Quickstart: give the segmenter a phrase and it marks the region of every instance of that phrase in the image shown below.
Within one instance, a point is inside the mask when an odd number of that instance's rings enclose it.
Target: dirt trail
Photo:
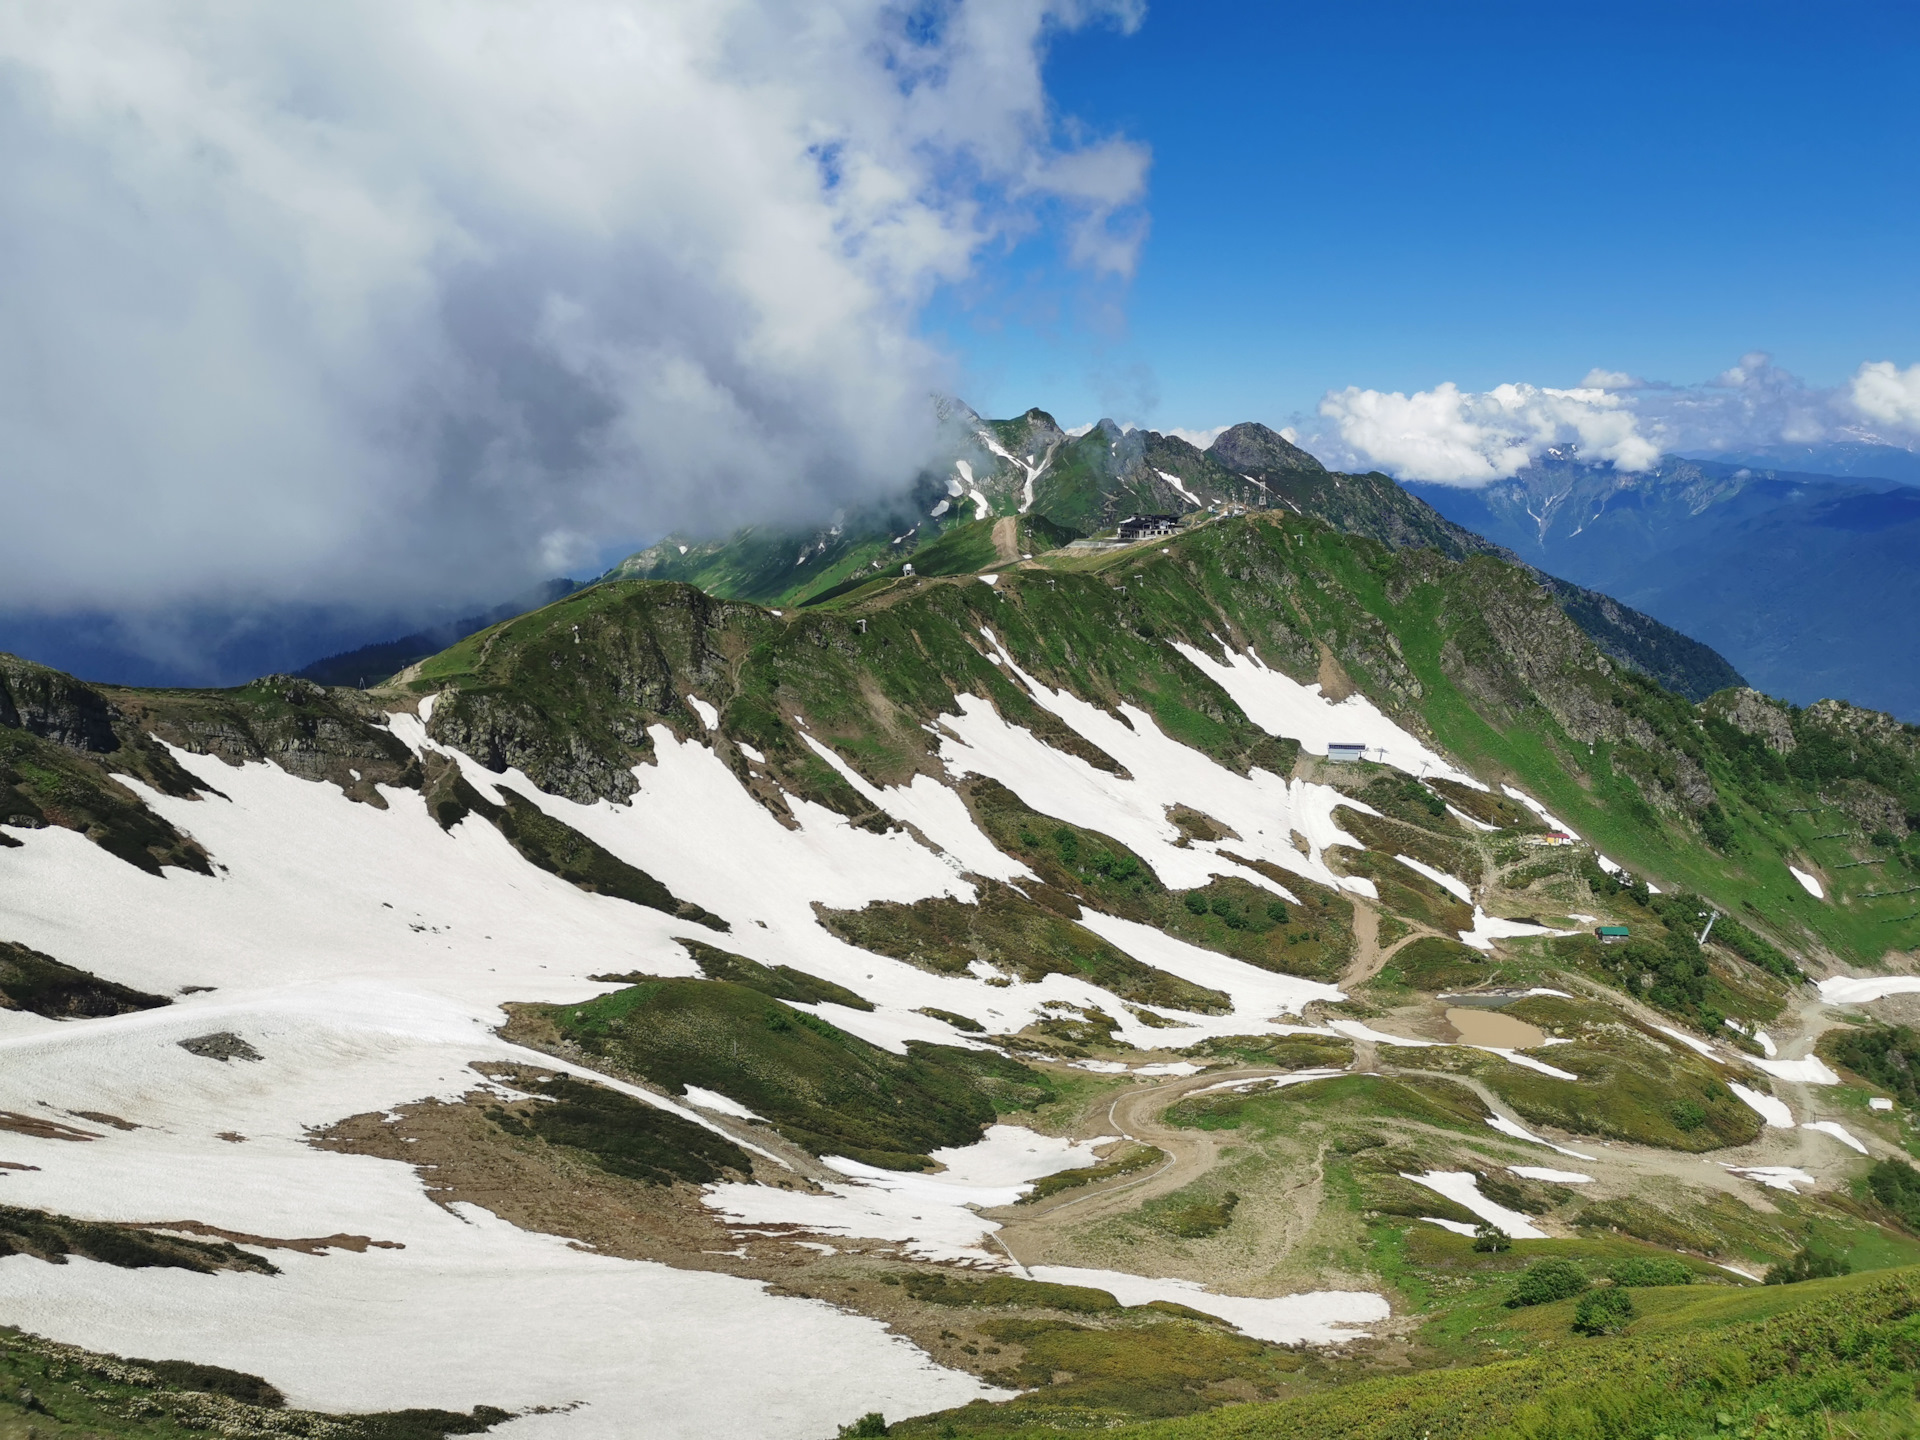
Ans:
[[[1443,933],[1399,917],[1402,923],[1411,926],[1410,932],[1383,948],[1379,944],[1380,913],[1371,906],[1359,900],[1354,900],[1353,927],[1356,944],[1354,957],[1338,982],[1340,988],[1348,993],[1378,973],[1395,953],[1417,939]]]
[[[1052,1199],[985,1212],[1003,1222],[998,1238],[1019,1261],[1038,1263],[1050,1240],[1066,1228],[1137,1207],[1146,1201],[1178,1190],[1214,1167],[1221,1149],[1235,1141],[1233,1134],[1172,1127],[1160,1118],[1167,1108],[1194,1091],[1238,1080],[1250,1080],[1287,1072],[1268,1067],[1214,1070],[1198,1076],[1148,1084],[1121,1093],[1112,1100],[1104,1116],[1106,1131],[1164,1150],[1168,1160],[1149,1173],[1104,1185],[1068,1191]]]
[[[993,527],[992,536],[998,560],[1004,564],[1013,564],[1020,560],[1016,517],[1007,516],[996,519]]]

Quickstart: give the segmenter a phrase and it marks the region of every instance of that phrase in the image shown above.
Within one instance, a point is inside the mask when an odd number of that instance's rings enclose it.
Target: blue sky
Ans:
[[[1131,36],[1102,25],[1056,38],[1046,72],[1057,112],[1151,146],[1150,233],[1130,285],[1098,284],[1058,266],[1040,242],[1023,247],[929,311],[928,328],[964,358],[980,404],[1000,411],[1040,402],[1069,423],[1111,412],[1162,427],[1284,420],[1340,386],[1419,391],[1449,380],[1470,391],[1512,381],[1568,387],[1596,366],[1679,383],[1705,381],[1757,349],[1815,385],[1838,385],[1865,360],[1920,361],[1920,85],[1920,7],[1904,4],[1423,4],[1362,0],[1330,6],[1162,0]]]

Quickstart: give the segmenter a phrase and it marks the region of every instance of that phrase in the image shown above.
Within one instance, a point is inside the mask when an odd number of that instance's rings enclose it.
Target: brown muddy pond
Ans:
[[[1445,1017],[1462,1040],[1469,1044],[1503,1048],[1524,1049],[1540,1045],[1547,1038],[1542,1030],[1516,1018],[1493,1011],[1460,1007],[1445,1010]]]

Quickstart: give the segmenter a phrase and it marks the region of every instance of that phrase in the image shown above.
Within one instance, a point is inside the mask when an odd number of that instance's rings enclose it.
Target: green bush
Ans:
[[[1590,1335],[1619,1334],[1636,1313],[1632,1298],[1625,1288],[1610,1287],[1589,1292],[1578,1302],[1572,1328],[1578,1333]]]
[[[1875,1199],[1899,1216],[1911,1228],[1920,1230],[1920,1171],[1905,1161],[1889,1158],[1877,1163],[1868,1173],[1867,1183]]]
[[[1580,1294],[1588,1289],[1591,1283],[1583,1269],[1570,1260],[1555,1258],[1535,1261],[1516,1281],[1512,1292],[1505,1303],[1511,1309],[1555,1302]]]
[[[1608,1276],[1617,1287],[1647,1287],[1685,1285],[1693,1282],[1693,1270],[1682,1261],[1663,1257],[1638,1257],[1618,1262],[1609,1268]]]
[[[1510,1249],[1512,1244],[1511,1236],[1503,1230],[1486,1222],[1482,1222],[1475,1228],[1472,1247],[1476,1252],[1489,1253],[1501,1253]]]
[[[851,1424],[838,1427],[838,1434],[841,1440],[866,1440],[866,1437],[886,1437],[890,1430],[881,1412],[869,1412]]]
[[[1797,1283],[1812,1279],[1832,1278],[1851,1274],[1851,1264],[1845,1257],[1813,1250],[1811,1246],[1804,1246],[1788,1260],[1770,1267],[1766,1273],[1764,1283],[1771,1286]]]

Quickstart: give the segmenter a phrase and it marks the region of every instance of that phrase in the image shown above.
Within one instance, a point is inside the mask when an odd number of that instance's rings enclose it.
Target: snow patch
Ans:
[[[1028,1270],[1035,1280],[1105,1290],[1126,1307],[1167,1300],[1227,1321],[1249,1337],[1276,1344],[1337,1344],[1368,1336],[1357,1327],[1386,1320],[1392,1312],[1384,1296],[1370,1292],[1321,1291],[1271,1298],[1236,1297],[1216,1294],[1193,1280],[1151,1279],[1112,1271],[1043,1265]]]
[[[1572,1172],[1545,1167],[1523,1166],[1508,1166],[1510,1172],[1525,1178],[1544,1182],[1566,1184],[1581,1184],[1592,1183],[1594,1177],[1578,1172]]]
[[[1775,1078],[1792,1082],[1819,1085],[1838,1085],[1841,1079],[1817,1056],[1810,1056],[1800,1060],[1750,1059],[1749,1063]]]
[[[685,697],[689,704],[696,712],[707,730],[712,731],[717,729],[719,717],[718,711],[710,703],[690,694]]]
[[[1560,1146],[1534,1134],[1507,1117],[1496,1115],[1488,1118],[1487,1123],[1490,1127],[1513,1138],[1540,1145],[1573,1158],[1589,1161],[1594,1161],[1595,1157]]]
[[[1765,1125],[1770,1128],[1789,1129],[1796,1128],[1790,1108],[1783,1102],[1771,1096],[1763,1094],[1736,1082],[1730,1082],[1729,1087],[1736,1097],[1761,1116]]]
[[[1400,1172],[1403,1178],[1431,1189],[1467,1209],[1488,1223],[1499,1228],[1515,1239],[1547,1239],[1547,1233],[1537,1228],[1525,1214],[1502,1207],[1482,1194],[1477,1187],[1477,1178],[1470,1172],[1429,1171],[1422,1174]]]
[[[1706,1042],[1664,1025],[1656,1025],[1652,1028],[1681,1043],[1701,1055],[1723,1065],[1728,1063]]]
[[[1502,791],[1509,798],[1521,804],[1535,814],[1550,830],[1565,833],[1577,841],[1581,838],[1578,833],[1547,811],[1541,803],[1525,793],[1509,785],[1502,784]]]
[[[1471,947],[1486,952],[1491,952],[1494,940],[1530,936],[1562,936],[1575,933],[1523,922],[1488,916],[1481,907],[1476,905],[1472,930],[1458,932],[1462,942]]]
[[[1823,1001],[1829,1004],[1863,1004],[1892,995],[1920,992],[1920,976],[1896,975],[1892,976],[1862,977],[1838,976],[1816,982]]]
[[[1464,881],[1404,854],[1395,854],[1395,860],[1441,886],[1463,902],[1472,903],[1472,891]]]
[[[764,1121],[764,1117],[760,1116],[745,1106],[718,1092],[689,1084],[684,1087],[687,1100],[694,1106],[740,1119]]]
[[[1224,646],[1224,664],[1189,644],[1176,642],[1174,649],[1222,688],[1252,721],[1275,736],[1297,739],[1306,752],[1324,757],[1333,743],[1364,743],[1370,755],[1379,753],[1384,763],[1414,775],[1433,774],[1482,790],[1488,787],[1459,770],[1390,719],[1358,691],[1337,703],[1325,698],[1318,683],[1308,687],[1267,666],[1252,652],[1242,654]]]
[[[1803,1122],[1800,1128],[1818,1131],[1829,1135],[1863,1155],[1868,1154],[1868,1148],[1836,1121]]]
[[[1826,898],[1821,882],[1814,876],[1789,864],[1790,873],[1808,894],[1817,900],[1822,900]]]
[[[1722,1168],[1767,1187],[1793,1194],[1802,1193],[1795,1187],[1803,1185],[1811,1190],[1817,1183],[1814,1177],[1795,1167],[1783,1166],[1757,1167],[1745,1167],[1723,1164]]]

